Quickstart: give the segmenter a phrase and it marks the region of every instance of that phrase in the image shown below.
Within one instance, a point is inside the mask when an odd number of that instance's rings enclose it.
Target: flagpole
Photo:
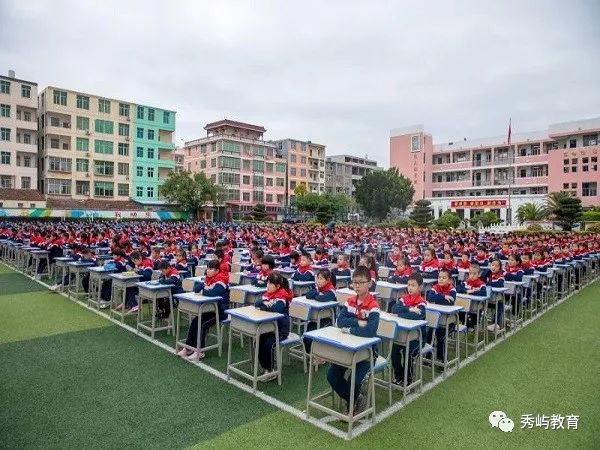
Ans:
[[[507,221],[508,225],[512,225],[512,217],[511,196],[511,188],[513,172],[514,150],[512,157],[510,156],[511,136],[511,118],[509,118],[508,140],[509,158],[509,168],[508,191],[508,210]]]

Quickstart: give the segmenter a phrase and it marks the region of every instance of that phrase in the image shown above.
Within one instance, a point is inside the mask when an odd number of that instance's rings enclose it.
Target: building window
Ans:
[[[127,184],[118,183],[118,195],[121,196],[129,196],[129,185]]]
[[[573,173],[577,172],[577,166],[572,166],[571,168],[571,172]]]
[[[110,100],[104,99],[99,99],[98,102],[98,111],[101,113],[105,113],[110,114],[111,110],[111,104]]]
[[[200,160],[200,167],[201,169],[205,169],[206,167],[206,160],[202,160],[201,162]]]
[[[243,192],[242,197],[244,202],[249,202],[250,200],[250,193],[248,192]]]
[[[258,172],[264,172],[264,162],[262,161],[253,160],[253,171]]]
[[[149,108],[148,111],[148,121],[154,121],[155,119],[155,110],[151,108]]]
[[[114,183],[110,182],[95,182],[95,190],[94,195],[98,197],[113,197],[114,195]]]
[[[89,160],[87,159],[76,159],[76,171],[81,172],[88,172],[89,168]]]
[[[245,185],[250,185],[250,176],[248,175],[243,175],[242,179],[242,183]]]
[[[11,129],[9,128],[0,128],[0,140],[6,141],[10,141],[11,139]]]
[[[143,139],[144,137],[144,129],[138,127],[137,130],[137,138],[139,139]]]
[[[29,156],[24,156],[23,159],[23,167],[32,167],[31,162],[31,157]]]
[[[137,186],[136,189],[136,196],[139,197],[143,197],[143,187],[139,186]]]
[[[577,141],[575,140],[577,139],[571,139],[569,142],[569,147],[572,148],[576,148]]]
[[[276,186],[281,187],[283,187],[285,185],[285,181],[284,178],[276,178]]]
[[[23,143],[26,144],[31,144],[31,135],[27,133],[25,134],[23,134]]]
[[[235,153],[239,154],[240,152],[240,144],[235,142],[223,141],[222,141],[218,144],[220,144],[220,150],[224,152]]]
[[[154,176],[154,168],[152,167],[148,167],[147,170],[147,175],[149,178],[153,178]]]
[[[569,183],[563,183],[563,189],[568,189],[569,187]]]
[[[211,168],[215,168],[217,165],[217,160],[216,158],[212,158],[211,161]]]
[[[129,117],[129,105],[121,103],[119,103],[119,115],[123,117]]]
[[[147,132],[147,136],[148,140],[154,140],[154,130],[148,129]]]
[[[60,119],[57,117],[50,117],[50,125],[56,127],[60,127]]]
[[[593,197],[597,195],[597,182],[585,182],[587,183],[582,183],[582,196],[585,197]]]
[[[118,146],[118,155],[121,156],[128,156],[129,154],[129,144],[125,143],[119,143]]]
[[[24,177],[21,177],[21,188],[24,189],[30,189],[31,187],[31,177],[26,176],[22,176]]]
[[[5,117],[9,118],[10,116],[10,105],[2,104],[0,104],[0,117]]]
[[[276,164],[275,168],[276,172],[285,173],[286,171],[286,164],[284,163],[276,163]]]
[[[300,171],[300,175],[301,177],[305,177],[306,175],[306,169],[301,169]]]
[[[263,176],[259,175],[254,175],[253,178],[253,185],[256,186],[264,187],[264,180]]]
[[[47,194],[62,195],[71,195],[71,180],[67,180],[55,179],[48,178],[46,186],[47,186]]]
[[[576,189],[577,187],[577,183],[571,183],[571,189]]]
[[[76,194],[79,195],[89,195],[89,182],[87,181],[76,181]]]
[[[48,157],[49,171],[65,172],[70,173],[71,171],[71,164],[72,162],[70,158]]]
[[[242,166],[243,170],[250,170],[251,166],[251,161],[249,160],[243,160],[242,162]]]
[[[253,196],[255,202],[263,202],[264,200],[264,195],[263,191],[254,191]]]
[[[67,92],[63,91],[55,90],[53,92],[53,98],[54,104],[59,105],[66,106],[67,104]]]
[[[120,136],[129,136],[129,126],[130,125],[126,124],[119,123],[118,128],[118,132]]]
[[[240,158],[230,157],[226,156],[222,156],[220,157],[219,158],[219,168],[235,169],[239,170],[240,168]]]
[[[137,119],[143,120],[144,118],[144,107],[142,106],[137,106]]]
[[[168,124],[170,123],[170,112],[166,111],[164,111],[163,114],[163,123]]]
[[[147,158],[150,159],[154,159],[155,155],[154,149],[152,148],[148,148],[147,151]]]
[[[89,110],[89,96],[77,95],[76,98],[76,105],[78,109],[82,109]]]
[[[4,151],[0,152],[0,164],[4,164],[9,165],[11,164],[11,153],[9,152]]]
[[[0,80],[0,93],[6,94],[10,94],[10,82],[4,80]]]
[[[137,147],[136,152],[136,157],[141,158],[145,157],[144,156],[144,151],[143,147]]]
[[[128,176],[129,174],[129,164],[127,163],[118,163],[118,173],[119,175]]]
[[[3,188],[12,188],[12,176],[2,175],[0,177],[0,187]]]
[[[76,126],[78,130],[82,130],[86,131],[89,130],[89,118],[85,117],[77,116],[76,119]]]
[[[143,177],[143,167],[141,166],[137,166],[136,169],[136,176],[139,177]]]
[[[97,160],[95,161],[94,162],[94,171],[96,175],[113,176],[114,174],[114,162],[110,161],[107,161]]]
[[[23,85],[22,83],[21,88],[21,96],[24,98],[31,98],[31,87],[28,85]]]
[[[266,184],[264,185],[271,187],[273,186],[273,178],[266,178],[265,182]]]
[[[296,168],[290,168],[290,175],[292,176],[296,176]]]
[[[266,194],[266,202],[268,203],[272,203],[273,199],[273,194]]]
[[[94,141],[95,147],[95,151],[96,153],[107,154],[113,154],[113,142],[109,141],[97,140]]]
[[[570,167],[566,166],[564,167],[563,168],[563,172],[565,173],[569,173],[569,168]]]
[[[290,156],[290,162],[292,163],[296,163],[296,155],[292,154]]]
[[[154,187],[147,187],[147,197],[150,198],[154,198]]]
[[[113,134],[113,129],[114,125],[112,121],[107,121],[99,119],[95,119],[95,131],[100,133],[109,134]]]

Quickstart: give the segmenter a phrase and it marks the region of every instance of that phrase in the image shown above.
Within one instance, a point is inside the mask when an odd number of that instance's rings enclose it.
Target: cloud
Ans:
[[[596,18],[600,16],[600,3],[593,1],[474,2],[311,1],[126,1],[34,1],[0,0],[0,69],[15,69],[19,77],[36,81],[43,87],[50,84],[177,110],[177,139],[189,140],[203,135],[203,124],[225,117],[265,125],[268,139],[291,137],[327,144],[328,154],[345,153],[370,156],[387,166],[389,157],[389,129],[422,122],[438,142],[503,134],[510,115],[514,132],[545,128],[549,123],[599,115],[600,91],[597,87],[600,41]]]

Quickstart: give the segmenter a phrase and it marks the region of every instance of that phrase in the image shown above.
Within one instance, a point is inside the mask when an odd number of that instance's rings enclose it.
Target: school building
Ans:
[[[598,159],[600,155],[600,117],[548,125],[546,130],[524,133],[513,133],[508,143],[508,136],[442,143],[434,143],[432,135],[426,131],[422,124],[390,130],[390,164],[411,180],[415,188],[415,200],[426,199],[431,201],[436,219],[447,209],[455,211],[463,218],[469,218],[480,212],[493,210],[506,222],[510,214],[515,224],[517,207],[528,202],[544,204],[548,193],[559,191],[569,191],[581,198],[583,206],[600,205]]]

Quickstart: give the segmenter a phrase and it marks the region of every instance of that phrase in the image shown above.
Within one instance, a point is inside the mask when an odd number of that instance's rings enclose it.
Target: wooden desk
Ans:
[[[157,281],[148,281],[146,282],[137,282],[133,284],[139,288],[137,320],[137,331],[144,330],[149,332],[154,340],[155,331],[170,330],[176,335],[176,328],[173,298],[171,292],[172,284],[161,284]],[[157,326],[157,319],[156,315],[157,303],[160,298],[169,298],[170,314],[165,325]],[[151,319],[145,321],[143,315],[143,309],[142,307],[143,299],[146,299],[151,305]],[[161,321],[166,319],[160,319]]]
[[[196,293],[187,292],[173,296],[179,300],[179,304],[177,310],[175,341],[176,351],[181,347],[192,351],[201,352],[217,348],[219,357],[222,355],[222,338],[218,304],[223,298],[219,296],[215,297],[209,297]],[[217,340],[217,344],[201,347],[202,313],[214,312],[216,316]],[[185,341],[179,341],[179,333],[181,322],[181,314],[185,314],[189,317],[197,316],[197,338],[196,347],[188,346]]]
[[[141,277],[142,276],[131,272],[123,272],[121,273],[117,273],[109,274],[109,277],[112,281],[111,298],[109,314],[114,314],[120,317],[122,323],[124,321],[124,317],[128,314],[125,307],[126,299],[126,289],[128,288],[135,287]],[[122,310],[117,310],[116,308],[121,302],[123,306]],[[121,293],[120,303],[118,294],[116,293],[120,291]],[[141,310],[141,302],[138,302],[139,306]]]

